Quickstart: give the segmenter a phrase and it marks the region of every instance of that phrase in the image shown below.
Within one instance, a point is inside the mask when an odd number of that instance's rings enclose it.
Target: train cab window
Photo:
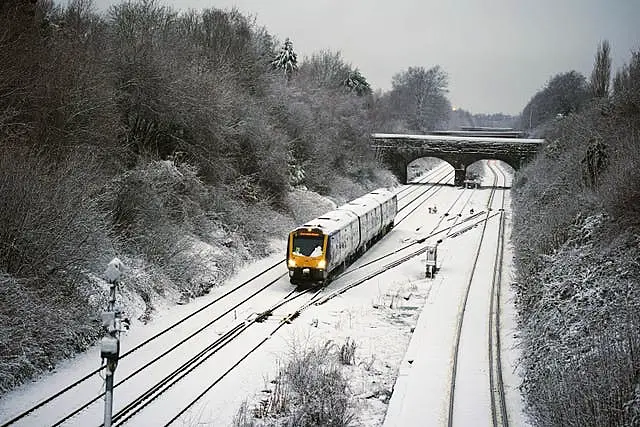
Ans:
[[[320,256],[322,253],[323,237],[322,235],[310,236],[309,235],[301,236],[298,235],[293,237],[293,252],[295,255],[310,256]]]

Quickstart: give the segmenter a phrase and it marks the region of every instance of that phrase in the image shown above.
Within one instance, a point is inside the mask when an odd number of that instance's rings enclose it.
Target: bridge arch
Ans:
[[[503,161],[498,159],[482,159],[468,165],[466,173],[468,179],[479,180],[481,181],[483,185],[487,182],[491,182],[493,175],[487,167],[489,163],[493,163],[503,169],[509,170],[512,177],[514,176],[515,168]],[[507,187],[512,185],[505,182],[504,186]]]
[[[503,160],[491,157],[492,158],[486,158],[480,159],[466,166],[469,168],[475,165],[484,160],[495,160],[503,163],[507,165],[514,171],[518,169],[518,168],[515,167],[507,162]]]
[[[421,175],[422,171],[427,171],[440,166],[444,163],[453,169],[454,169],[454,165],[451,164],[445,160],[434,156],[426,156],[424,157],[419,157],[415,159],[408,162],[407,167],[407,179],[412,180],[417,177]]]

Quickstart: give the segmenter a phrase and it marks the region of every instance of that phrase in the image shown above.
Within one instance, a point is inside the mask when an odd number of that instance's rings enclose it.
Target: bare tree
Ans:
[[[351,66],[347,64],[339,51],[333,51],[325,49],[315,53],[309,58],[305,58],[304,62],[301,64],[298,79],[305,82],[306,87],[318,88],[335,89],[341,86],[351,71]]]
[[[618,105],[631,113],[640,111],[640,51],[633,51],[630,62],[617,71],[613,80],[613,96]]]
[[[439,66],[435,66],[426,71],[423,67],[410,67],[407,71],[396,74],[392,81],[392,89],[389,95],[390,106],[394,115],[406,121],[409,130],[422,132],[432,130],[438,125],[447,120],[451,109],[450,102],[446,97],[448,82],[447,73]]]
[[[608,41],[604,40],[599,45],[595,57],[594,67],[591,75],[590,84],[592,95],[596,98],[603,98],[608,97],[611,74],[611,66],[610,45]]]

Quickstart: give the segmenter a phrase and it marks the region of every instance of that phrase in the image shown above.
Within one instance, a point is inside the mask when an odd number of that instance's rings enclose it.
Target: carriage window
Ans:
[[[322,255],[323,235],[317,235],[315,236],[294,236],[293,241],[293,254],[296,255],[309,256],[313,256],[313,257]]]

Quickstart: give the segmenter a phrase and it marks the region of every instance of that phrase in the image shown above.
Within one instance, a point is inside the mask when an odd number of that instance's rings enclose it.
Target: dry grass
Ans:
[[[340,350],[332,341],[328,341],[323,345],[313,348],[303,348],[292,351],[286,364],[278,367],[278,374],[268,395],[251,411],[246,403],[241,406],[234,420],[234,427],[246,427],[255,425],[270,426],[324,426],[345,427],[352,424],[354,417],[350,404],[351,395],[347,381],[341,370],[340,360],[354,361],[355,343],[349,340]]]
[[[343,345],[341,346],[339,356],[340,362],[345,365],[351,365],[355,364],[355,356],[357,345],[355,341],[349,337],[348,337]]]

